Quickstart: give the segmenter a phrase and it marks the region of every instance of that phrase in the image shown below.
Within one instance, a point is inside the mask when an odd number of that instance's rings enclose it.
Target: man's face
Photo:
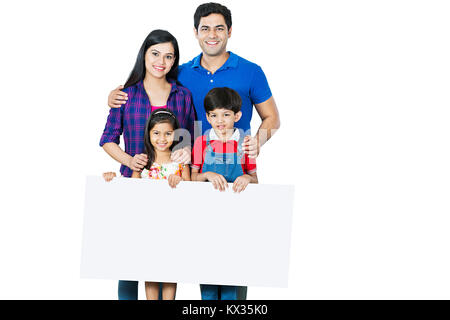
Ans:
[[[196,37],[198,40],[203,53],[209,56],[218,56],[226,52],[227,39],[231,36],[231,29],[233,28],[228,29],[224,17],[220,14],[211,14],[201,18],[199,23],[198,30],[194,29]]]

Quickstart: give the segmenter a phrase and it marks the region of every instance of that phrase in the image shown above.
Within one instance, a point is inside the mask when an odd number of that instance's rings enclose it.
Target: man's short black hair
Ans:
[[[234,90],[227,87],[217,87],[219,88],[214,88],[209,91],[205,97],[204,102],[204,108],[207,114],[212,111],[216,109],[225,109],[233,111],[234,113],[238,113],[241,109],[242,101],[240,95]]]
[[[211,3],[206,3],[201,5],[197,8],[195,13],[194,16],[194,25],[196,30],[198,30],[199,22],[200,24],[200,19],[203,17],[209,16],[211,14],[220,14],[224,17],[228,30],[231,28],[232,24],[231,11],[226,7],[218,3],[217,3],[209,2]]]

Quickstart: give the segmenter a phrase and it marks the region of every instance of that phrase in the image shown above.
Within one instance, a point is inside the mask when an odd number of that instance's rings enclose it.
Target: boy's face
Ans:
[[[215,109],[206,114],[207,119],[216,133],[221,136],[226,136],[227,132],[229,133],[234,127],[235,122],[239,121],[242,115],[241,111],[234,113],[233,111],[225,109]]]

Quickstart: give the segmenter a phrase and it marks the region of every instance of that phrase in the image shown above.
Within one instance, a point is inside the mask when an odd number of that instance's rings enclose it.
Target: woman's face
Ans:
[[[164,42],[166,43],[161,43],[150,46],[145,55],[145,61],[146,71],[147,75],[157,78],[164,78],[171,69],[175,61],[175,55],[173,46],[171,42]]]
[[[173,143],[174,137],[174,130],[171,124],[163,122],[164,123],[159,123],[155,124],[153,128],[150,131],[150,141],[156,152],[157,151],[161,151],[163,152],[168,150]]]

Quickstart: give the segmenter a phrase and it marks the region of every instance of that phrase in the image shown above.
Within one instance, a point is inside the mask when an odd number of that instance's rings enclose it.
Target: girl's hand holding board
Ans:
[[[168,179],[169,186],[172,188],[174,188],[183,180],[182,177],[174,174],[171,174]]]
[[[108,182],[111,181],[115,176],[116,178],[116,174],[113,172],[105,172],[107,173],[103,173],[103,177],[107,183]]]

